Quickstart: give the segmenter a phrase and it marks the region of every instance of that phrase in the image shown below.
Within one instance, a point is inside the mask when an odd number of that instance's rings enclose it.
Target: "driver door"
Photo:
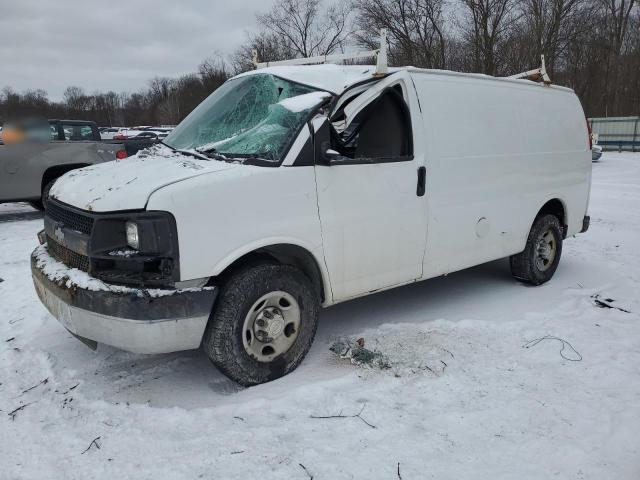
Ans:
[[[413,134],[422,130],[422,119],[411,79],[406,72],[399,72],[383,80],[347,102],[338,103],[338,111],[316,122],[316,172],[317,194],[326,263],[329,271],[333,298],[336,302],[419,279],[422,275],[422,268],[426,237],[426,198],[424,194],[424,160],[421,145]]]

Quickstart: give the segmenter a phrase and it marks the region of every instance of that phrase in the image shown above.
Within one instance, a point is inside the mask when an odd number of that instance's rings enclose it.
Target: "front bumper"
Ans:
[[[136,353],[153,354],[199,348],[217,293],[217,287],[192,288],[183,290],[139,289],[106,284],[76,269],[70,269],[50,256],[45,247],[39,246],[31,255],[32,276],[37,294],[44,305],[58,321],[74,335]]]

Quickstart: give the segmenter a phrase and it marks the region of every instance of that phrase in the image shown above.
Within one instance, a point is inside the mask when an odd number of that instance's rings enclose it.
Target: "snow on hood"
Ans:
[[[144,208],[151,194],[164,186],[197,176],[239,167],[238,165],[215,160],[200,159],[176,152],[163,145],[155,145],[149,149],[141,151],[136,155],[121,161],[114,161],[91,166],[71,171],[60,178],[51,189],[50,196],[64,203],[86,210],[102,212]]]

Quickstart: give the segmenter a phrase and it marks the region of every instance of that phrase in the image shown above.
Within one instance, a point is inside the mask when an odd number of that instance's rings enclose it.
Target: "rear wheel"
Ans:
[[[311,281],[297,268],[285,265],[265,264],[246,268],[231,276],[222,288],[203,340],[203,349],[215,365],[227,376],[240,384],[248,386],[266,382],[280,377],[292,371],[301,363],[311,346],[317,327],[319,312],[319,302]]]
[[[510,257],[510,263],[513,276],[522,281],[534,285],[539,285],[551,279],[555,272],[560,260],[562,249],[562,233],[559,220],[555,215],[546,214],[536,218],[529,234],[524,252]]]

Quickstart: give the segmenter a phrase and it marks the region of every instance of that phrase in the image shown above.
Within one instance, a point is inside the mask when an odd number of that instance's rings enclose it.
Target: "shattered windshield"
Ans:
[[[257,74],[242,77],[228,81],[211,95],[201,104],[165,139],[164,143],[173,148],[181,150],[193,150],[205,154],[212,154],[234,159],[256,158],[276,163],[281,160],[285,150],[307,118],[311,110],[324,101],[331,94],[266,74]]]

